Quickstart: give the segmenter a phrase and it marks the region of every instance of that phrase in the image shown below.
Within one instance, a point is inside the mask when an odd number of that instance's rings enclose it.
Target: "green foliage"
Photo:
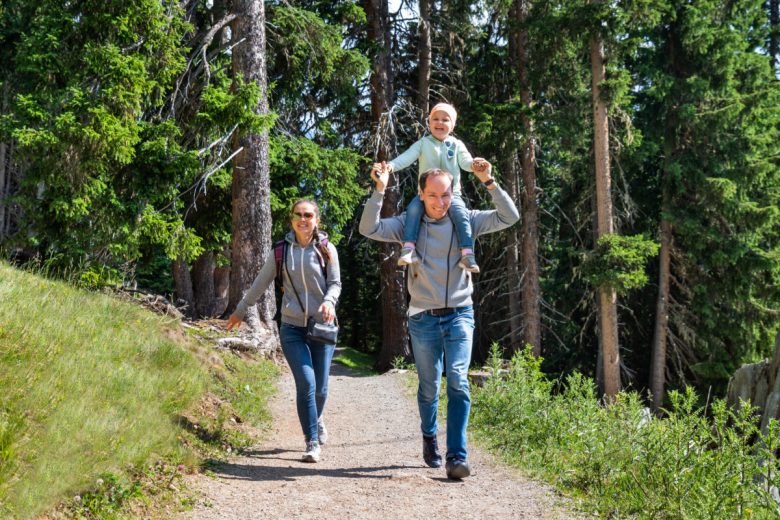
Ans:
[[[605,234],[597,240],[596,248],[588,254],[582,266],[584,278],[594,287],[607,286],[616,290],[619,295],[623,295],[631,290],[643,287],[648,281],[645,267],[649,259],[657,255],[660,245],[640,235],[628,236],[613,234]]]
[[[730,519],[747,515],[754,518],[773,518],[777,511],[771,489],[778,484],[776,450],[780,443],[777,421],[773,420],[764,435],[756,427],[757,421],[749,406],[743,406],[739,412],[730,411],[721,400],[714,401],[708,415],[697,405],[699,398],[691,388],[670,394],[671,406],[665,419],[653,418],[637,393],[621,393],[613,404],[605,407],[596,399],[594,382],[574,372],[558,385],[548,380],[540,371],[541,360],[534,358],[529,349],[513,357],[507,374],[499,374],[500,359],[496,348],[492,359],[493,375],[473,396],[472,423],[478,440],[499,452],[511,462],[556,484],[561,490],[581,496],[585,508],[609,517]]]
[[[355,373],[359,375],[370,375],[374,373],[373,368],[376,362],[376,356],[347,347],[341,349],[338,355],[333,358],[334,362],[339,363],[349,368]]]
[[[323,228],[330,233],[331,241],[337,244],[341,237],[341,230],[352,217],[364,190],[358,182],[358,168],[364,159],[358,154],[346,148],[330,149],[322,147],[310,140],[275,137],[271,139],[271,181],[275,189],[272,193],[271,204],[274,217],[274,236],[281,236],[289,227],[289,214],[292,203],[301,198],[312,198],[319,204],[321,212]]]
[[[142,488],[141,483],[112,473],[102,473],[96,480],[94,489],[73,498],[69,513],[78,519],[98,518],[105,519],[121,518],[122,509],[130,500],[142,498]]]
[[[231,352],[206,354],[193,340],[186,340],[170,320],[152,315],[138,306],[106,296],[91,294],[62,283],[54,282],[0,264],[0,296],[5,304],[0,309],[0,391],[5,395],[0,410],[0,509],[3,517],[27,517],[48,510],[63,500],[67,514],[77,518],[124,518],[131,503],[155,501],[154,495],[168,493],[168,485],[189,465],[197,464],[198,457],[224,458],[226,449],[246,446],[256,441],[240,424],[263,427],[271,420],[268,405],[278,371],[272,362],[236,356]]]
[[[0,389],[3,393],[0,478],[0,509],[3,513],[26,517],[51,507],[64,496],[87,486],[105,471],[142,463],[154,456],[172,456],[178,452],[176,418],[204,391],[206,378],[191,352],[171,339],[171,324],[135,306],[17,271],[0,263],[0,296],[5,304],[0,309]]]

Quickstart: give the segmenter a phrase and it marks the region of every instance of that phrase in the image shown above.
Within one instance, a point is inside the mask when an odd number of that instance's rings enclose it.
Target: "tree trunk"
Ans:
[[[770,32],[768,48],[773,73],[776,77],[780,58],[780,0],[768,0],[769,8],[769,18]]]
[[[527,68],[529,60],[528,51],[528,31],[523,26],[527,20],[530,8],[530,0],[517,0],[516,5],[517,22],[521,28],[518,35],[518,77],[523,110],[520,115],[524,131],[524,143],[522,151],[522,166],[523,186],[521,206],[522,210],[522,259],[524,270],[522,289],[524,343],[531,345],[535,356],[541,356],[541,323],[540,302],[541,296],[539,275],[538,245],[539,235],[538,226],[539,214],[536,192],[536,166],[535,149],[536,145],[534,123],[530,113],[533,103],[532,93]]]
[[[518,226],[513,226],[509,231],[507,237],[507,279],[510,319],[510,349],[513,354],[523,349],[524,345],[522,336],[523,328],[523,313],[520,295],[522,280],[518,245],[520,241]],[[518,175],[514,153],[514,147],[510,145],[512,151],[508,152],[503,176],[507,191],[515,204],[519,200]]]
[[[206,251],[194,263],[192,269],[192,275],[195,307],[198,318],[213,317],[215,312],[216,298],[214,281],[215,259],[213,251]]]
[[[183,259],[179,258],[172,262],[172,267],[174,282],[174,305],[178,307],[182,306],[186,306],[182,313],[192,319],[196,313],[195,309],[194,296],[192,281],[188,264]]]
[[[601,98],[600,84],[605,80],[604,49],[603,41],[599,35],[593,34],[590,42],[592,73],[592,94],[593,112],[597,218],[597,234],[599,238],[614,231],[612,211],[608,119],[606,103]],[[614,398],[621,388],[617,314],[617,296],[615,290],[607,286],[598,287],[599,309],[599,330],[601,340],[604,386],[604,393],[608,400]]]
[[[6,237],[6,199],[9,195],[7,185],[7,169],[8,145],[4,142],[0,142],[0,242]]]
[[[10,147],[8,143],[4,142],[0,142],[0,242],[4,239],[8,231],[8,225],[10,208],[7,203],[7,199],[10,195],[11,160]],[[7,81],[3,88],[2,98],[0,101],[0,113],[4,114],[8,113],[8,109],[7,105],[9,88]]]
[[[663,405],[665,397],[665,390],[666,364],[670,279],[670,267],[672,236],[671,224],[667,218],[662,217],[660,225],[660,240],[658,293],[657,298],[652,353],[650,383],[654,411],[658,413]]]
[[[429,108],[429,99],[431,68],[432,55],[431,46],[430,14],[431,10],[431,4],[430,0],[419,0],[420,21],[419,22],[419,53],[418,76],[418,94],[417,105],[421,111],[423,120],[425,120],[427,116]]]
[[[217,316],[223,316],[228,306],[230,279],[230,269],[227,267],[216,267],[214,271],[215,302],[214,315]]]
[[[272,255],[269,161],[268,132],[259,133],[237,132],[233,145],[235,150],[242,150],[234,159],[232,191],[232,217],[231,274],[229,300],[229,309],[234,309],[257,274],[264,260]],[[234,0],[233,7],[237,17],[232,26],[233,39],[236,44],[232,51],[234,81],[255,82],[262,93],[254,112],[260,115],[268,115],[264,1],[260,0]],[[257,304],[257,323],[253,318],[254,312],[250,311],[247,323],[254,332],[269,332],[276,336],[276,325],[273,319],[276,307],[273,287],[269,287]]]
[[[394,359],[401,357],[408,360],[411,355],[406,317],[407,307],[403,271],[396,266],[400,246],[396,244],[380,243],[380,276],[382,311],[382,344],[377,363],[377,369],[386,370],[390,368]],[[366,6],[369,40],[376,43],[376,52],[373,58],[372,71],[370,79],[371,95],[372,128],[376,132],[380,131],[382,116],[387,117],[393,100],[392,73],[390,55],[391,44],[387,0],[368,0]],[[380,215],[385,218],[399,214],[400,193],[397,174],[393,172],[387,185]],[[376,152],[376,161],[388,160],[390,150],[394,149],[395,135],[380,135]]]

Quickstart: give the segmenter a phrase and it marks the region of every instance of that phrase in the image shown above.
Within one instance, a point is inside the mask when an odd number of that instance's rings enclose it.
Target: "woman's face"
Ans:
[[[312,204],[308,202],[301,202],[294,207],[292,212],[291,219],[293,230],[297,235],[308,236],[312,234],[315,227],[319,225],[320,220],[318,214],[317,208]]]

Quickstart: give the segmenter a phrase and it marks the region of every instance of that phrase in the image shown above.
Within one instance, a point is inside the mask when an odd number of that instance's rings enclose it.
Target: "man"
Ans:
[[[446,472],[449,479],[461,479],[469,476],[471,471],[467,462],[466,435],[470,403],[467,373],[471,358],[474,325],[471,272],[458,268],[460,253],[453,224],[448,215],[452,193],[452,175],[447,171],[433,168],[424,172],[419,177],[419,193],[424,205],[425,213],[416,246],[420,260],[408,267],[408,287],[410,298],[408,323],[419,381],[418,402],[423,438],[423,458],[428,466],[436,468],[442,466],[437,444],[437,408],[442,366],[446,361],[447,391],[447,433]],[[359,229],[361,234],[371,239],[387,242],[403,242],[405,215],[380,219],[380,211],[390,168],[383,164],[374,166],[371,173],[376,189],[364,207]],[[474,172],[489,191],[496,209],[488,211],[470,211],[470,220],[474,236],[497,231],[508,227],[519,220],[519,213],[509,197],[497,184],[491,175],[491,166],[485,159],[474,163]]]

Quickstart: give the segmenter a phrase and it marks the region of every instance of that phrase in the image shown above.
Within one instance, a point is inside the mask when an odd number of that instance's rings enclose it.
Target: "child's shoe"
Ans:
[[[418,261],[418,257],[416,256],[414,247],[404,246],[401,251],[397,264],[399,266],[404,266],[409,265]]]
[[[474,273],[479,273],[480,269],[476,261],[475,255],[470,253],[462,255],[459,261],[459,265],[464,269],[469,272]]]

